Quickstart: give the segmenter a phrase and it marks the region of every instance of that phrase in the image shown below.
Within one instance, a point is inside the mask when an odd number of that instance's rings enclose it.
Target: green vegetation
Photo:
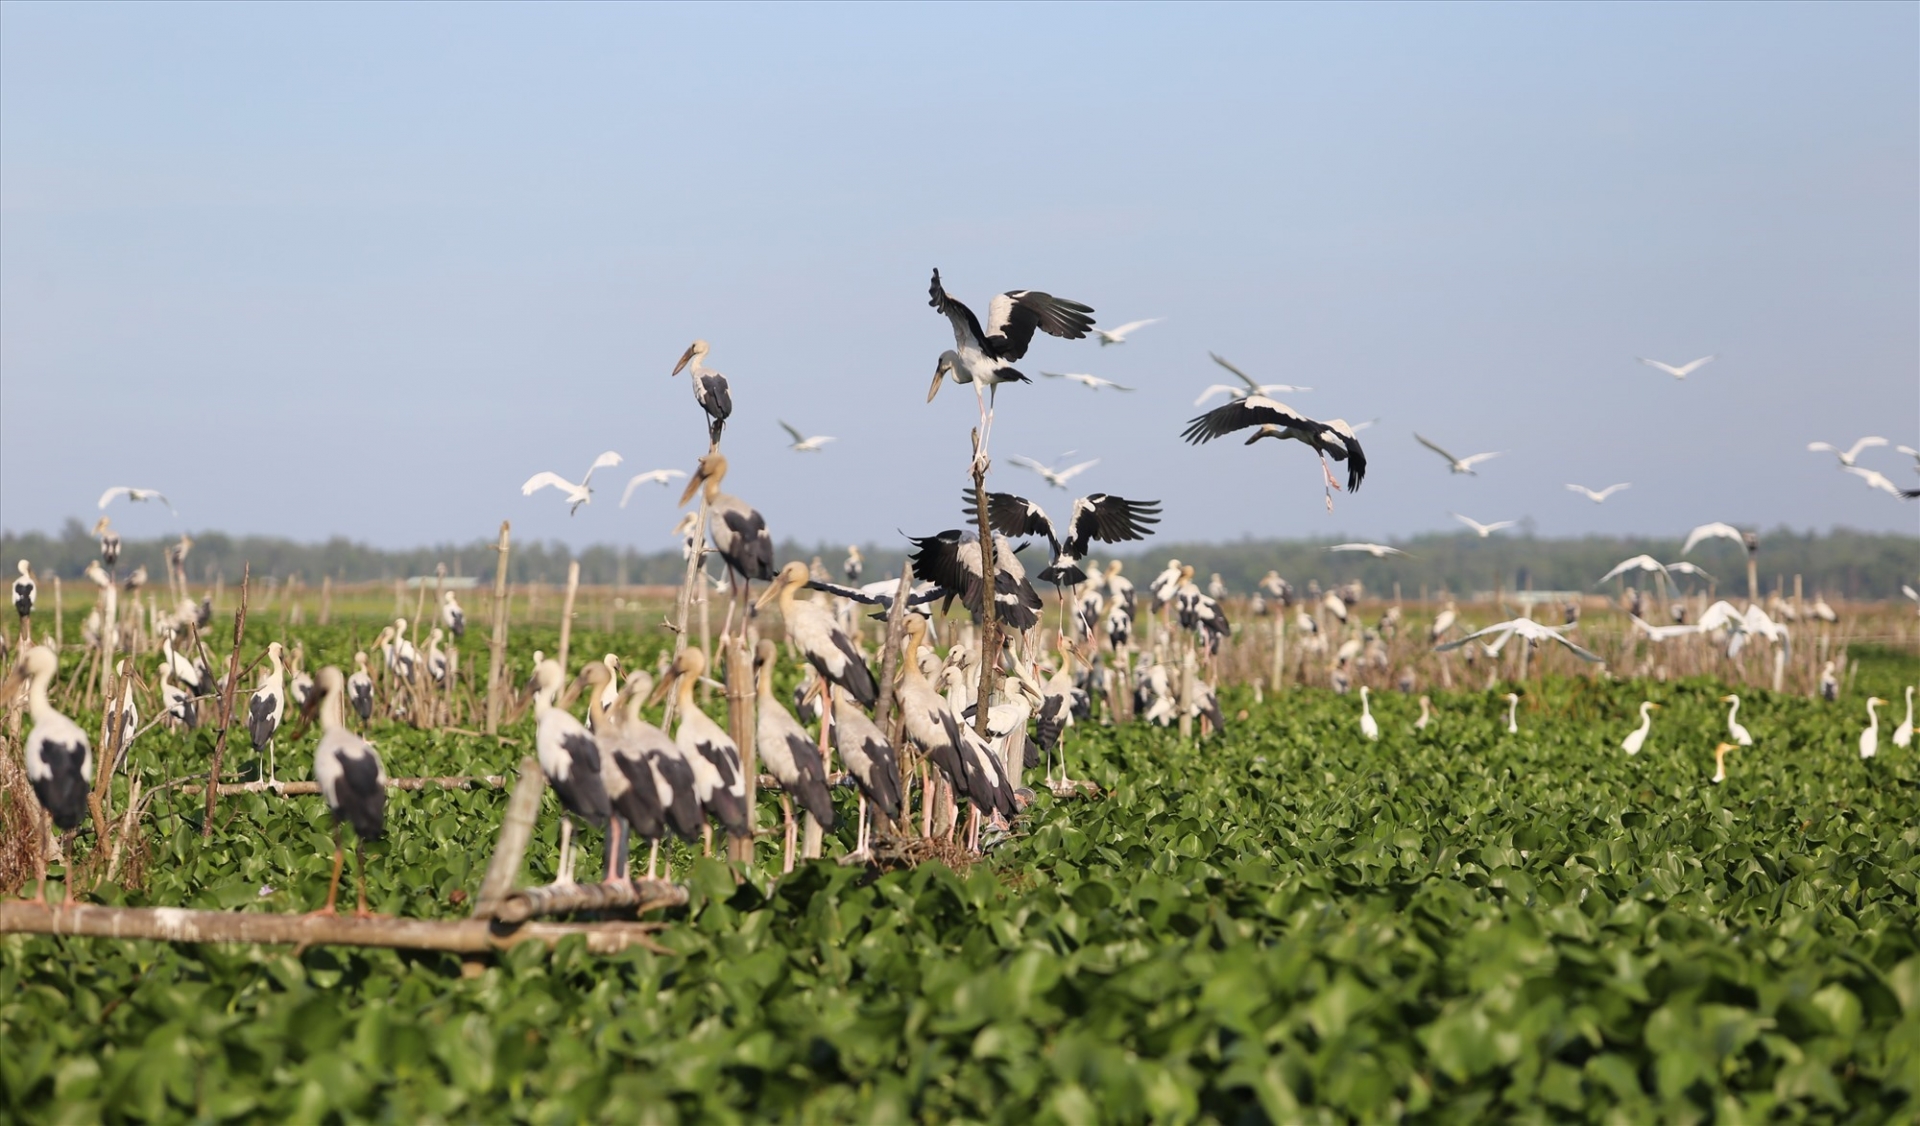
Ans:
[[[741,885],[724,865],[677,854],[694,897],[661,938],[676,953],[593,957],[572,941],[553,954],[522,947],[468,979],[455,958],[359,950],[189,947],[7,936],[0,944],[0,1092],[10,1121],[289,1119],[669,1121],[683,1119],[1191,1121],[1801,1118],[1910,1121],[1920,1103],[1920,775],[1913,750],[1889,749],[1865,765],[1853,749],[1868,691],[1897,700],[1920,662],[1884,650],[1859,654],[1857,679],[1839,706],[1747,689],[1742,715],[1758,742],[1729,756],[1726,784],[1707,784],[1725,720],[1717,683],[1623,684],[1564,679],[1530,686],[1513,736],[1496,693],[1436,694],[1438,724],[1415,734],[1412,700],[1376,695],[1381,742],[1358,737],[1358,699],[1301,689],[1264,701],[1228,691],[1226,734],[1190,748],[1162,729],[1077,727],[1071,734],[1074,773],[1106,788],[1099,800],[1038,800],[1025,833],[962,874],[936,864],[877,877],[821,860],[770,889],[765,867]],[[107,889],[108,902],[304,911],[323,897],[331,844],[318,799],[224,798],[212,842],[201,844],[197,796],[156,807],[142,889]],[[397,794],[387,841],[370,852],[376,910],[458,917],[490,850],[505,795],[481,792]],[[385,726],[374,732],[394,774],[506,770],[528,748],[530,722],[510,731],[519,744]],[[150,733],[133,752],[149,783],[205,769],[209,737]],[[1663,702],[1646,752],[1629,759],[1616,748],[1642,697]],[[301,631],[315,663],[342,660],[349,635],[339,626]],[[529,877],[550,878],[557,836],[550,805]],[[284,777],[305,771],[311,738],[278,756]],[[516,633],[516,667],[552,633]],[[574,638],[577,654],[617,644],[588,630]]]

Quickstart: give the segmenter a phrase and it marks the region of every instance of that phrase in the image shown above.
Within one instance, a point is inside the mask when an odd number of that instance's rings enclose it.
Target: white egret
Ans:
[[[1362,713],[1360,719],[1360,728],[1364,737],[1370,741],[1379,741],[1380,731],[1377,720],[1371,715],[1369,701],[1369,688],[1363,684],[1360,690],[1360,698],[1362,705]]]
[[[1443,457],[1448,461],[1451,473],[1458,475],[1476,475],[1475,465],[1499,456],[1501,452],[1488,452],[1478,453],[1464,457],[1456,457],[1437,445],[1415,432],[1413,436],[1422,445]]]
[[[1362,542],[1351,542],[1328,546],[1327,552],[1363,552],[1377,558],[1381,558],[1391,555],[1404,556],[1409,554],[1401,549],[1386,545]]]
[[[1210,358],[1218,365],[1227,370],[1241,381],[1238,385],[1217,384],[1208,387],[1194,402],[1194,406],[1200,406],[1216,395],[1225,394],[1232,399],[1242,399],[1252,396],[1269,396],[1313,391],[1312,387],[1278,383],[1272,384],[1260,384],[1230,362],[1217,354],[1209,352]]]
[[[1130,334],[1139,329],[1155,323],[1159,323],[1165,318],[1150,318],[1126,323],[1112,329],[1092,329],[1102,346],[1125,344]]]
[[[1840,467],[1847,468],[1855,466],[1858,456],[1867,448],[1883,447],[1888,445],[1888,439],[1878,436],[1867,436],[1859,439],[1850,447],[1844,450],[1824,441],[1810,442],[1806,447],[1809,452],[1827,452],[1835,455]]]
[[[1472,529],[1483,539],[1488,538],[1493,532],[1516,526],[1518,522],[1513,520],[1497,521],[1489,523],[1482,523],[1461,514],[1449,511],[1449,515]]]
[[[1723,522],[1713,522],[1695,527],[1690,532],[1682,548],[1682,555],[1689,554],[1695,545],[1706,539],[1713,538],[1725,538],[1746,546],[1746,536],[1736,528]]]
[[[1520,699],[1518,693],[1510,692],[1504,696],[1509,705],[1509,709],[1507,730],[1508,734],[1518,734],[1519,730],[1517,724],[1517,706]]]
[[[1497,640],[1485,644],[1488,656],[1497,656],[1509,639],[1516,634],[1528,642],[1537,643],[1547,641],[1557,642],[1582,660],[1593,664],[1602,661],[1601,657],[1562,636],[1561,631],[1573,628],[1573,624],[1558,626],[1548,626],[1526,618],[1519,618],[1485,627],[1456,640],[1435,646],[1434,652],[1447,652],[1461,647],[1484,636],[1498,634]]]
[[[1132,392],[1134,388],[1122,385],[1111,380],[1085,373],[1066,373],[1042,371],[1043,376],[1051,378],[1061,378],[1081,385],[1096,392],[1104,388],[1124,392]]]
[[[819,452],[826,444],[838,439],[832,436],[806,436],[789,424],[778,420],[779,424],[792,438],[789,448],[797,452]]]
[[[1580,493],[1596,504],[1602,503],[1615,493],[1631,488],[1631,483],[1617,483],[1599,490],[1595,490],[1581,485],[1569,483],[1565,487],[1570,491]]]
[[[104,491],[98,502],[98,508],[104,510],[116,497],[124,495],[131,502],[139,503],[157,499],[172,512],[177,513],[166,496],[157,490],[124,486],[114,486]]]
[[[1635,357],[1638,362],[1682,380],[1700,368],[1716,359],[1717,355],[1708,355],[1678,366],[1670,365],[1659,361],[1641,357]]]
[[[1753,738],[1745,726],[1737,722],[1737,714],[1741,702],[1738,695],[1730,694],[1719,698],[1721,702],[1731,704],[1727,719],[1727,725],[1731,739],[1740,746],[1753,746]]]
[[[1914,715],[1913,702],[1915,691],[1914,686],[1907,686],[1905,692],[1906,712],[1904,720],[1896,727],[1891,740],[1896,747],[1905,748],[1912,744],[1914,733]]]
[[[626,507],[632,495],[640,485],[650,483],[666,487],[675,479],[687,476],[686,471],[675,469],[663,469],[653,470],[633,476],[627,481],[619,507]]]
[[[1841,471],[1858,476],[1868,487],[1882,491],[1901,499],[1912,499],[1920,495],[1920,489],[1903,489],[1877,471],[1855,466],[1844,466]]]
[[[530,495],[543,488],[552,487],[560,491],[569,505],[570,515],[582,505],[590,503],[591,495],[590,480],[595,470],[619,465],[623,459],[617,452],[606,451],[596,458],[581,481],[576,484],[550,471],[543,471],[532,476],[522,486],[522,495]]]
[[[1869,725],[1861,733],[1859,739],[1859,753],[1862,760],[1873,759],[1877,755],[1879,731],[1877,714],[1875,710],[1877,705],[1884,705],[1889,702],[1876,696],[1870,696],[1866,702],[1869,718]]]
[[[1035,460],[1021,456],[1013,456],[1008,459],[1011,464],[1028,469],[1038,474],[1050,485],[1056,488],[1066,489],[1069,480],[1095,465],[1101,460],[1096,458],[1064,468],[1049,467]]]
[[[1660,704],[1644,700],[1639,709],[1641,724],[1626,736],[1621,745],[1622,749],[1629,755],[1637,755],[1641,751],[1650,732],[1652,718],[1649,710],[1661,708]]]

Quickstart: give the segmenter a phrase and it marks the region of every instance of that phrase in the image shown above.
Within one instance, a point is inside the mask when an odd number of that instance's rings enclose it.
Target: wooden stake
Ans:
[[[498,541],[494,549],[497,554],[489,654],[490,655],[486,699],[486,734],[495,735],[498,731],[503,702],[508,599],[507,580],[510,551],[510,524],[504,520],[500,527]]]
[[[580,568],[579,563],[577,559],[569,561],[566,589],[563,604],[560,626],[560,637],[557,658],[561,668],[563,677],[568,676],[568,665],[574,609],[579,582]]]
[[[244,634],[250,578],[250,562],[244,565],[239,606],[235,614],[233,642],[225,685],[220,695],[219,726],[213,751],[209,778],[214,784],[207,787],[202,835],[204,840],[212,837],[219,789],[218,785],[224,752],[233,713],[233,704],[240,671],[240,650]]]
[[[980,456],[980,435],[976,430],[972,436],[975,455],[972,472],[974,481],[983,583],[982,616],[979,656],[981,668],[977,699],[975,725],[977,733],[984,739],[989,737],[989,711],[1000,654],[1000,630],[995,593],[997,576],[994,541],[990,520],[988,494],[984,483],[988,464]]]
[[[490,917],[511,891],[523,867],[524,855],[532,834],[545,786],[545,777],[534,757],[525,757],[520,762],[518,779],[509,801],[498,840],[475,902],[474,918]],[[502,538],[506,535],[503,523]]]

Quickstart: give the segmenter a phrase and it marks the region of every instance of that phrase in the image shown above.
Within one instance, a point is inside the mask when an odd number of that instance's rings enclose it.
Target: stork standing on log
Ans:
[[[985,459],[992,421],[992,399],[1001,383],[1032,381],[1011,365],[1025,356],[1036,330],[1065,339],[1083,339],[1094,326],[1091,307],[1032,290],[1012,290],[992,298],[985,326],[968,307],[946,294],[938,269],[934,270],[929,290],[931,306],[949,319],[954,331],[955,349],[941,353],[927,399],[931,402],[945,377],[951,373],[956,383],[973,383],[980,408],[979,458]]]
[[[87,814],[87,800],[93,775],[91,744],[79,725],[52,707],[47,689],[59,666],[55,652],[43,645],[27,649],[0,689],[0,699],[13,700],[23,684],[27,687],[28,712],[33,726],[25,742],[26,775],[40,806],[62,832],[76,828]],[[46,836],[36,823],[40,896],[44,897]],[[66,883],[66,901],[73,901],[73,878],[70,870]]]
[[[319,671],[310,711],[318,709],[321,734],[314,757],[315,780],[334,818],[335,857],[326,904],[315,914],[334,915],[344,856],[339,827],[341,820],[349,821],[355,830],[358,889],[356,917],[370,917],[366,899],[364,843],[382,838],[387,801],[387,776],[380,757],[370,743],[344,726],[345,679],[338,667],[326,666]]]
[[[557,794],[565,811],[562,818],[559,867],[554,884],[563,885],[574,883],[571,845],[573,816],[578,816],[597,828],[606,828],[610,814],[610,800],[603,775],[600,748],[584,725],[557,702],[564,676],[557,662],[543,659],[536,668],[531,688],[536,717],[536,754],[540,767]]]
[[[698,470],[684,491],[679,503],[684,506],[699,492],[703,493],[708,515],[708,532],[716,550],[727,565],[730,589],[738,595],[750,592],[751,581],[769,581],[774,577],[772,541],[763,516],[739,498],[723,493],[720,488],[728,469],[727,459],[715,447],[700,459]],[[733,608],[729,606],[729,626]],[[723,627],[722,637],[729,631]]]

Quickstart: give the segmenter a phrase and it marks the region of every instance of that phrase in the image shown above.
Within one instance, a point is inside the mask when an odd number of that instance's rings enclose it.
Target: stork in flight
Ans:
[[[118,496],[125,495],[130,502],[138,503],[157,499],[168,508],[171,513],[177,514],[167,497],[158,490],[124,486],[115,486],[104,491],[98,502],[98,508],[104,510]]]
[[[792,438],[789,448],[797,452],[816,452],[837,438],[830,436],[807,436],[783,421],[778,423]]]
[[[1062,378],[1082,385],[1093,391],[1109,388],[1121,392],[1132,392],[1134,388],[1122,385],[1111,380],[1085,373],[1064,373],[1042,371],[1041,375],[1051,378]]]
[[[1194,406],[1200,406],[1216,395],[1223,393],[1236,400],[1254,396],[1269,396],[1277,394],[1288,394],[1313,391],[1312,387],[1283,384],[1260,384],[1230,362],[1217,354],[1209,352],[1210,359],[1227,370],[1240,380],[1239,385],[1217,384],[1208,386],[1194,402]]]
[[[1479,463],[1500,456],[1500,452],[1490,452],[1478,453],[1462,458],[1456,457],[1432,442],[1415,432],[1414,436],[1419,443],[1446,459],[1449,463],[1451,473],[1458,475],[1478,475],[1473,466]]]
[[[1406,556],[1408,553],[1401,549],[1381,544],[1358,542],[1330,545],[1326,550],[1330,552],[1363,552],[1375,558],[1383,558],[1389,555]]]
[[[1056,488],[1066,489],[1068,481],[1099,462],[1098,458],[1086,461],[1061,469],[1046,466],[1035,460],[1021,456],[1013,456],[1008,459],[1011,464],[1034,471],[1044,478],[1048,484]]]
[[[988,396],[996,394],[999,383],[1032,381],[1011,365],[1025,356],[1036,330],[1064,339],[1083,339],[1094,326],[1091,307],[1034,290],[1014,290],[995,296],[990,303],[985,327],[967,306],[946,294],[937,267],[929,287],[930,306],[948,318],[953,328],[956,348],[941,353],[927,399],[931,403],[945,376],[951,373],[956,383],[973,383],[981,410],[980,443],[983,457],[992,423],[992,398],[981,395],[984,386]]]
[[[1679,380],[1683,380],[1700,368],[1716,359],[1716,355],[1707,355],[1682,365],[1676,366],[1643,357],[1635,357],[1637,361],[1649,367],[1670,375]]]
[[[1112,329],[1092,329],[1097,338],[1102,346],[1125,344],[1130,334],[1139,329],[1164,320],[1164,318],[1151,318],[1127,323]]]
[[[1829,443],[1822,441],[1810,442],[1806,448],[1810,452],[1825,452],[1834,454],[1841,468],[1850,468],[1856,465],[1857,458],[1867,448],[1882,447],[1888,445],[1888,439],[1877,436],[1866,436],[1858,439],[1850,448],[1843,450]]]
[[[1449,512],[1449,515],[1460,521],[1478,534],[1479,538],[1488,538],[1493,532],[1515,526],[1518,522],[1510,520],[1482,523],[1455,512]]]
[[[1088,494],[1074,501],[1064,532],[1034,502],[1011,493],[989,493],[989,520],[993,530],[1006,537],[1044,536],[1055,552],[1049,566],[1037,574],[1041,580],[1074,587],[1086,581],[1087,575],[1080,565],[1091,542],[1116,543],[1143,539],[1152,534],[1161,514],[1158,501],[1133,501],[1103,493]],[[969,519],[977,519],[978,513],[973,493],[964,493],[965,513]]]
[[[630,477],[625,487],[620,505],[624,509],[637,487],[647,483],[657,484],[663,487],[669,486],[672,480],[687,476],[686,471],[668,468],[653,470]]]
[[[590,503],[591,496],[590,479],[595,470],[619,465],[623,459],[615,451],[606,451],[597,457],[580,483],[576,484],[550,471],[544,471],[531,476],[522,486],[522,495],[530,495],[543,488],[550,486],[560,491],[570,505],[569,514],[573,514],[580,506]]]
[[[1857,476],[1870,487],[1887,493],[1901,499],[1912,499],[1920,496],[1920,489],[1909,490],[1900,488],[1888,478],[1879,472],[1861,467],[1848,465],[1841,467],[1843,471]]]
[[[688,370],[696,400],[709,417],[710,444],[717,444],[732,409],[728,380],[721,372],[704,367],[703,360],[711,349],[707,341],[697,338],[689,347],[673,369],[671,376],[677,376],[683,369]]]
[[[1199,444],[1251,426],[1260,428],[1244,443],[1250,445],[1262,438],[1291,439],[1311,447],[1319,456],[1327,489],[1326,502],[1329,513],[1332,509],[1331,492],[1341,487],[1326,464],[1327,455],[1348,464],[1348,492],[1357,491],[1366,473],[1367,460],[1351,426],[1342,419],[1321,422],[1307,417],[1280,402],[1258,394],[1250,394],[1190,420],[1182,435],[1189,443]]]
[[[1616,483],[1600,490],[1596,490],[1580,485],[1568,483],[1565,487],[1570,491],[1580,493],[1593,502],[1597,504],[1603,503],[1613,494],[1631,487],[1631,483]]]

